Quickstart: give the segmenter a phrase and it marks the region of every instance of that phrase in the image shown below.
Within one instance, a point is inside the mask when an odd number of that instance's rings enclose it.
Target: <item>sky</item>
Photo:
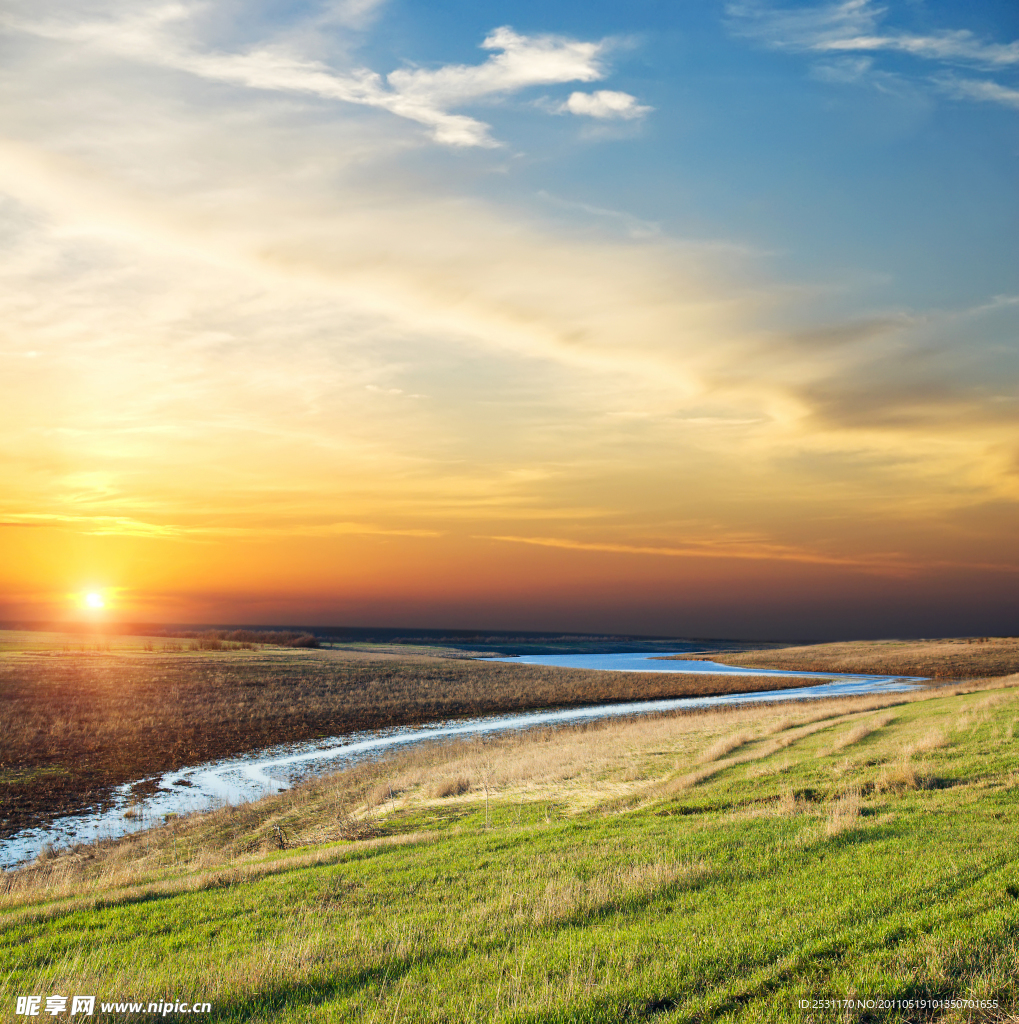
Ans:
[[[0,619],[364,625],[589,631],[709,637],[802,639],[1019,633],[1019,10],[1013,0],[635,1],[422,3],[409,0],[6,0],[0,29]]]

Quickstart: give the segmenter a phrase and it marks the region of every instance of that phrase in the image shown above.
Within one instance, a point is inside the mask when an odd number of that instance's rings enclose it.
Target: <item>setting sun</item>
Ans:
[[[86,594],[85,601],[88,608],[93,609],[101,609],[106,605],[101,594],[94,592]]]

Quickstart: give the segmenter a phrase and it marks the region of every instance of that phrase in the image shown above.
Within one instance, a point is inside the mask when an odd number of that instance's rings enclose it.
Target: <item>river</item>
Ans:
[[[762,669],[733,668],[708,661],[658,661],[662,654],[618,654],[531,655],[487,660],[635,672],[715,673],[825,679],[816,686],[705,697],[663,699],[489,716],[353,734],[295,744],[284,744],[244,755],[168,772],[119,786],[106,809],[59,817],[45,827],[26,829],[0,842],[0,868],[12,868],[31,860],[47,845],[62,847],[125,835],[161,824],[167,815],[205,811],[228,803],[238,804],[288,789],[309,777],[340,769],[388,750],[412,744],[515,731],[622,716],[646,715],[683,709],[749,702],[801,700],[911,690],[924,680],[908,677],[792,672]],[[155,784],[155,791],[139,800],[131,789],[140,783]]]

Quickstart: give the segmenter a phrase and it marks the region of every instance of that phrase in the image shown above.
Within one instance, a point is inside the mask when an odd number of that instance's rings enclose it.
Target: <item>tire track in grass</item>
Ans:
[[[783,734],[753,752],[735,757],[718,759],[667,784],[666,792],[671,794],[687,790],[731,767],[765,759],[818,732],[833,728],[854,720],[864,714],[872,714],[872,708],[863,712],[851,713],[800,726],[791,726],[783,730]],[[724,752],[727,743],[740,739],[740,743],[733,742],[730,750],[766,739],[766,734],[741,739],[745,734],[739,734],[729,740],[720,740],[702,756],[703,760],[715,747]]]
[[[54,902],[17,907],[0,913],[0,924],[4,927],[54,918],[82,910],[95,910],[159,898],[171,898],[181,894],[228,887],[269,876],[338,863],[391,847],[436,842],[440,837],[439,832],[417,832],[319,848],[313,852],[250,862],[239,867],[235,864],[209,871],[145,883],[132,884],[118,890],[101,890],[95,894]]]

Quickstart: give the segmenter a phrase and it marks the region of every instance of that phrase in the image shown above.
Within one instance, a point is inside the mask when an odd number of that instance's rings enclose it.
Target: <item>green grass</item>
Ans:
[[[130,847],[148,866],[129,882],[102,879],[103,851],[84,868],[94,886],[79,897],[37,885],[7,904],[0,917],[0,1013],[12,1013],[16,993],[83,992],[113,998],[210,1000],[220,1021],[614,1021],[998,1020],[1016,1004],[1019,981],[1019,764],[1014,753],[1019,690],[999,689],[942,696],[877,710],[843,701],[835,718],[811,724],[816,706],[597,728],[531,744],[525,740],[429,755],[432,761],[379,766],[232,814],[222,812]],[[337,822],[370,813],[369,787],[399,776],[400,794],[370,810],[381,838],[275,852],[250,841],[272,819],[322,829],[333,805]],[[902,999],[997,999],[999,1011],[802,1010],[802,998]],[[429,799],[428,786],[474,758],[474,782],[469,793],[446,800]],[[592,758],[541,774],[550,752],[569,743]],[[706,750],[737,727],[751,736],[706,765]],[[201,852],[230,845],[229,855],[202,865]],[[489,781],[488,807],[478,778]]]

